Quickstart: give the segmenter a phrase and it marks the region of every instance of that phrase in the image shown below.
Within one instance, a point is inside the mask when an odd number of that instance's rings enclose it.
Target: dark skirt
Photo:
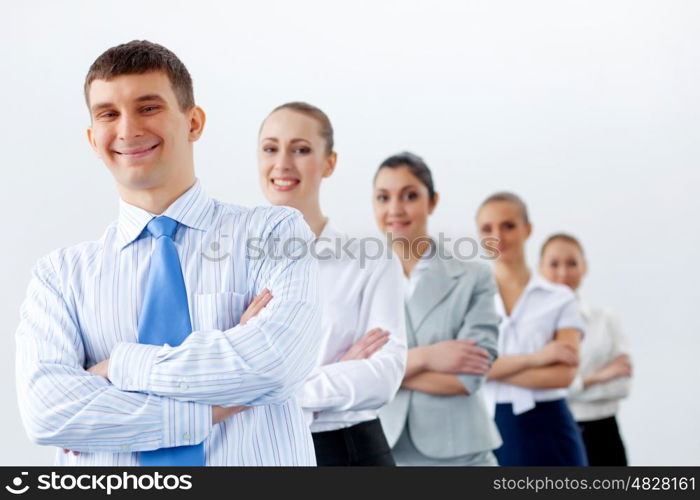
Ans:
[[[338,430],[312,433],[318,466],[394,466],[395,462],[378,418]]]
[[[501,466],[586,466],[587,462],[581,433],[564,399],[552,401],[537,402],[535,408],[519,415],[514,415],[510,403],[497,404],[495,419],[504,444],[494,452]]]
[[[582,435],[586,450],[589,465],[594,466],[627,466],[627,459],[625,449],[619,431],[615,416],[597,420],[578,422]]]

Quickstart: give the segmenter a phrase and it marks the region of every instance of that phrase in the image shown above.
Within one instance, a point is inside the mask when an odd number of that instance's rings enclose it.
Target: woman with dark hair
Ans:
[[[406,291],[405,308],[408,344],[408,362],[400,389],[395,399],[380,412],[381,421],[398,465],[497,465],[492,450],[500,445],[500,438],[479,391],[485,375],[496,355],[498,317],[494,310],[493,300],[496,289],[490,270],[483,264],[458,260],[441,244],[428,236],[428,219],[438,205],[439,195],[435,191],[430,170],[421,158],[411,153],[401,153],[385,160],[379,167],[374,179],[374,212],[379,229],[390,236],[394,252],[403,264]]]
[[[294,102],[280,105],[268,115],[260,128],[258,150],[259,179],[263,193],[273,205],[287,205],[299,210],[317,238],[314,253],[319,263],[322,310],[322,328],[317,339],[322,345],[318,367],[309,376],[298,395],[299,402],[309,419],[318,465],[395,465],[377,415],[378,409],[391,400],[399,387],[406,363],[406,344],[401,291],[401,268],[396,258],[358,259],[360,245],[335,228],[321,210],[320,191],[322,180],[334,172],[337,156],[333,148],[333,130],[329,119],[323,111],[307,103]]]
[[[551,283],[533,274],[527,266],[525,258],[525,243],[532,229],[525,203],[516,194],[504,192],[492,195],[483,202],[477,212],[477,227],[482,238],[495,238],[497,243],[493,250],[495,261],[495,276],[499,291],[496,297],[496,308],[502,317],[499,339],[499,357],[491,368],[485,390],[503,440],[503,446],[495,452],[500,464],[506,466],[562,466],[587,465],[580,433],[566,403],[567,389],[575,377],[580,342],[584,329],[574,294],[567,287]]]
[[[581,298],[577,291],[587,271],[587,264],[582,246],[578,239],[568,234],[558,233],[549,237],[542,246],[540,258],[540,273],[550,281],[568,286],[576,293],[579,308],[586,325],[586,340],[582,343],[578,374],[569,388],[568,404],[581,430],[589,465],[596,466],[627,466],[626,454],[615,416],[619,406],[619,401],[628,395],[632,370],[627,341],[615,316],[607,310],[589,307]]]

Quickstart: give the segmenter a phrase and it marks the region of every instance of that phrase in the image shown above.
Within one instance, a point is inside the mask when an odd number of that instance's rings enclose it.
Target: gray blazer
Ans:
[[[406,306],[406,328],[408,348],[424,346],[451,339],[473,339],[495,359],[497,355],[498,326],[500,319],[494,308],[495,282],[489,268],[483,263],[461,261],[447,255],[442,247],[430,261]],[[380,419],[389,443],[393,448],[406,424],[412,441],[420,453],[433,458],[447,458],[496,449],[502,442],[497,429],[486,408],[480,389],[484,376],[461,374],[457,376],[467,389],[470,395],[438,396],[401,388],[394,399],[380,411]]]

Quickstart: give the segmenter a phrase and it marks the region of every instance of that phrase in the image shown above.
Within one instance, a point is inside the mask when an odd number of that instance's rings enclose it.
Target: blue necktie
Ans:
[[[138,335],[139,343],[143,344],[176,346],[182,343],[192,331],[189,314],[186,290],[177,251],[173,239],[178,226],[178,222],[166,216],[158,216],[151,220],[146,227],[146,231],[155,239],[155,247],[152,253],[149,273],[144,300],[139,319]],[[142,466],[203,466],[205,461],[203,443],[195,445],[183,446],[140,452],[140,462]]]

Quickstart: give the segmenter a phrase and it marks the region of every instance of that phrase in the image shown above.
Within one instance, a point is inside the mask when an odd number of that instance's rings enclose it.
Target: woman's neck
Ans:
[[[507,263],[500,261],[496,262],[494,273],[495,278],[500,288],[505,286],[523,288],[527,285],[531,277],[531,272],[523,258],[516,261]]]
[[[294,207],[301,211],[304,218],[312,231],[316,236],[318,238],[323,230],[328,220],[322,213],[318,200],[306,206],[302,207]]]
[[[400,259],[405,276],[409,276],[412,271],[416,266],[421,257],[430,249],[430,240],[428,234],[423,234],[410,241],[403,239],[397,239],[392,241],[392,248],[397,257]]]

